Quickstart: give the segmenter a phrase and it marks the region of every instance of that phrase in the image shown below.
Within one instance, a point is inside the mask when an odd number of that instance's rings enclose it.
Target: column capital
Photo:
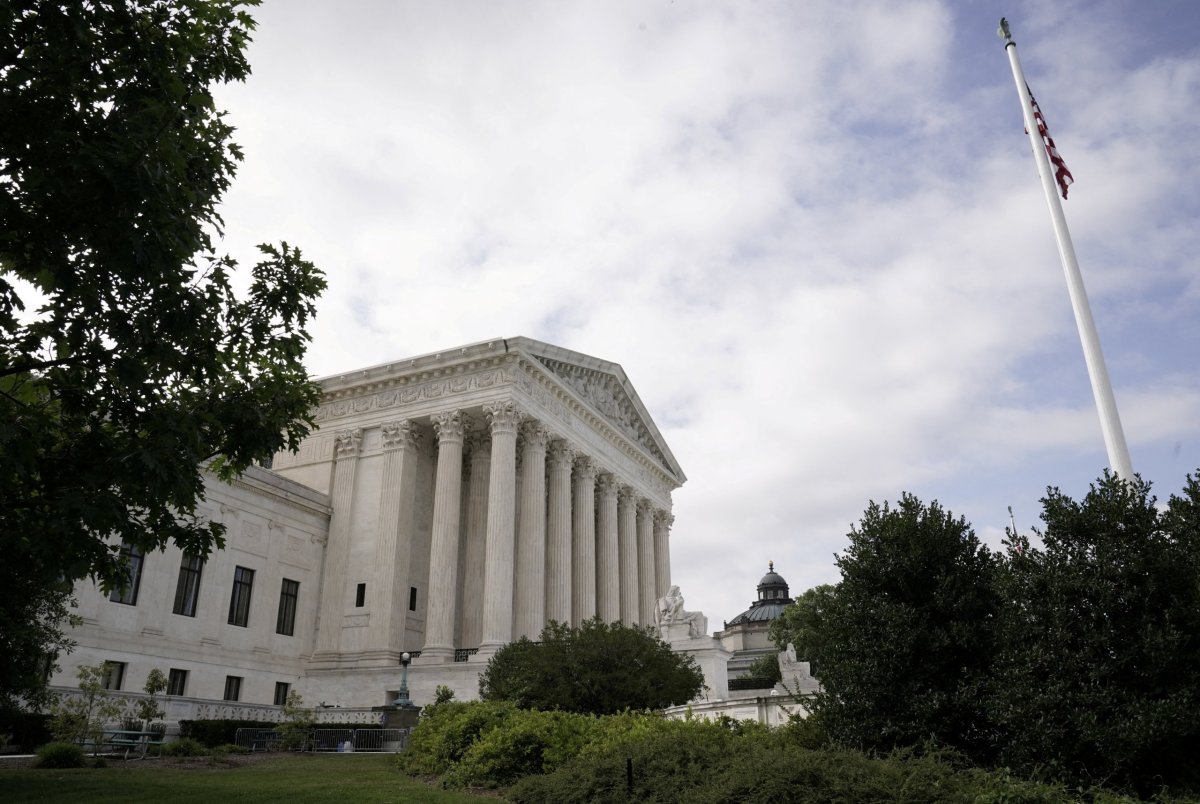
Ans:
[[[648,516],[652,515],[654,510],[652,502],[647,498],[643,496],[638,496],[636,499],[636,504],[639,515],[643,515]]]
[[[464,438],[466,422],[462,412],[458,410],[454,410],[433,414],[431,418],[439,443],[452,442],[457,442],[461,444]]]
[[[597,491],[603,496],[616,496],[620,485],[615,475],[608,473],[599,473],[596,482]]]
[[[483,410],[490,427],[491,434],[515,434],[523,415],[515,403],[507,401],[484,404]]]
[[[355,429],[338,431],[335,435],[335,442],[334,446],[335,458],[339,459],[348,458],[354,458],[358,457],[360,450],[363,431],[360,427]]]
[[[618,497],[620,502],[627,505],[632,504],[636,504],[641,498],[631,486],[625,485],[620,485],[618,489]]]
[[[465,433],[464,438],[464,448],[473,459],[478,455],[486,456],[490,456],[491,442],[491,433],[486,430],[476,430]]]
[[[384,422],[381,426],[383,449],[388,450],[415,448],[420,444],[421,434],[415,423],[407,419]]]
[[[655,509],[654,513],[653,513],[655,525],[664,528],[670,528],[674,521],[675,517],[670,511],[663,509]]]
[[[563,439],[555,439],[550,442],[548,450],[549,463],[552,465],[565,463],[569,467],[577,453],[575,449],[568,442]]]
[[[546,450],[550,441],[550,433],[542,423],[535,419],[527,419],[520,426],[520,437],[525,448]]]
[[[589,456],[578,456],[574,463],[574,469],[576,480],[583,482],[594,482],[597,476],[598,468],[594,461]]]

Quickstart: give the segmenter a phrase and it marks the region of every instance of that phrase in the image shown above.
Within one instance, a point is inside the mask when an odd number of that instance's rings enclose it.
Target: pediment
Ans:
[[[619,365],[555,347],[526,340],[523,345],[528,353],[576,394],[581,401],[619,432],[653,456],[668,473],[682,482],[684,478],[682,471]],[[550,347],[546,350],[528,347],[536,345]]]

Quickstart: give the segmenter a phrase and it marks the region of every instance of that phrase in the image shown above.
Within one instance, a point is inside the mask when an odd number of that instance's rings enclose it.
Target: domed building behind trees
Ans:
[[[743,677],[754,662],[764,656],[774,656],[779,652],[769,637],[769,625],[782,614],[785,608],[793,602],[787,581],[775,571],[773,561],[768,561],[768,573],[762,577],[757,586],[757,599],[751,603],[750,608],[725,623],[724,629],[714,634],[724,649],[733,654],[728,664],[728,678],[733,679]]]

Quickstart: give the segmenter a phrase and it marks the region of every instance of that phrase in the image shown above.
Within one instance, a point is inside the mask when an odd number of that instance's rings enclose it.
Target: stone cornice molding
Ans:
[[[419,446],[421,438],[421,432],[415,423],[408,419],[394,420],[381,424],[382,445],[385,450],[408,449],[415,449]]]
[[[360,452],[363,432],[361,428],[356,428],[351,430],[343,430],[335,433],[335,442],[334,453],[337,460],[352,458],[357,458]]]

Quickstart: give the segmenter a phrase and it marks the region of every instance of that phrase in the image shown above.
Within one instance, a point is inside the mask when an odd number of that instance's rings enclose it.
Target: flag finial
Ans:
[[[1012,37],[1009,25],[1006,18],[1002,17],[999,22],[999,26],[997,30],[997,35],[1007,42],[1012,42]]]

